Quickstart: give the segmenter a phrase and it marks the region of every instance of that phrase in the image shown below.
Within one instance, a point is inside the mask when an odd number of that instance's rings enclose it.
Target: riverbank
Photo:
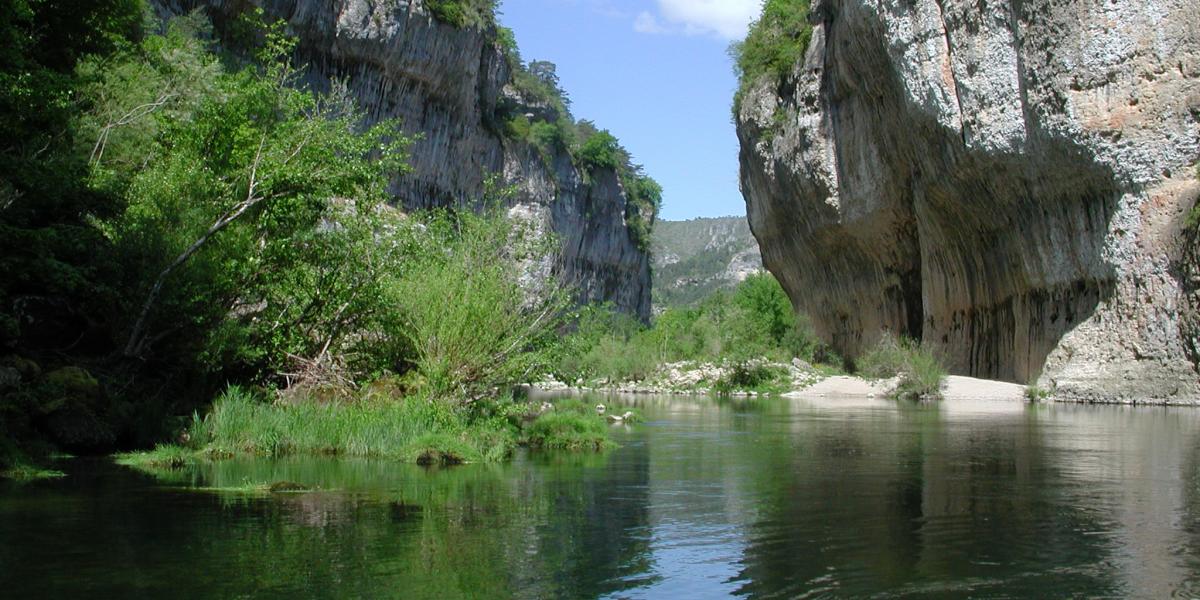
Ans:
[[[830,367],[813,365],[798,359],[789,364],[762,360],[749,362],[750,369],[762,369],[774,375],[765,383],[739,387],[733,380],[738,366],[698,362],[681,362],[662,365],[644,380],[611,382],[603,380],[588,382],[580,381],[570,384],[550,379],[527,386],[545,392],[595,393],[645,395],[726,395],[736,397],[776,396],[790,398],[815,397],[846,397],[881,398],[893,396],[899,385],[899,377],[876,379],[840,374]],[[959,376],[948,376],[942,381],[940,397],[945,400],[975,399],[1022,402],[1030,400],[1050,400],[1048,395],[1031,397],[1030,387],[1018,384]]]

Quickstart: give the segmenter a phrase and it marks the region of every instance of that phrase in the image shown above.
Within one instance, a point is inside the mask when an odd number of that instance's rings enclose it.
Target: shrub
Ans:
[[[734,105],[735,118],[740,108],[742,98],[753,84],[766,77],[781,81],[802,59],[811,39],[812,27],[808,22],[809,0],[765,0],[761,16],[751,25],[745,41],[733,44],[730,49],[739,81],[739,88],[735,94]]]
[[[859,359],[857,363],[859,375],[871,379],[880,379],[898,376],[899,381],[892,395],[902,399],[914,399],[930,397],[940,397],[942,385],[947,375],[946,370],[932,352],[912,340],[898,339],[886,334],[875,347]]]
[[[414,360],[434,394],[475,401],[495,389],[528,380],[531,375],[545,371],[557,340],[556,332],[569,301],[564,289],[553,279],[523,287],[520,281],[530,265],[545,264],[553,242],[536,237],[524,224],[509,221],[497,215],[485,216],[439,213],[427,221],[429,250],[409,260],[408,271],[385,291],[396,320],[387,329],[407,338],[415,354]]]
[[[616,169],[626,162],[626,155],[616,138],[608,130],[601,130],[586,138],[576,154],[576,158],[580,165],[587,169]]]
[[[470,27],[483,28],[495,24],[495,10],[498,3],[497,0],[425,0],[425,6],[436,19],[449,25],[460,28]]]
[[[1042,388],[1035,384],[1031,384],[1025,388],[1025,396],[1028,401],[1036,403],[1048,400],[1052,396],[1052,391],[1046,388]]]
[[[777,392],[788,386],[786,371],[761,363],[743,361],[735,363],[721,379],[714,383],[713,389],[719,393],[726,394],[737,391]]]

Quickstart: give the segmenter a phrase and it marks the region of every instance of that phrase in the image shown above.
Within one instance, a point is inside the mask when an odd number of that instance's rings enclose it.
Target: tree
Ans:
[[[107,226],[132,266],[141,266],[135,277],[142,292],[124,347],[125,356],[142,357],[160,340],[191,326],[203,331],[215,329],[232,311],[261,303],[274,274],[285,271],[295,253],[293,243],[321,224],[339,198],[352,198],[363,212],[371,212],[383,197],[388,175],[405,167],[407,140],[391,121],[360,131],[361,114],[346,97],[321,96],[296,88],[296,71],[287,60],[293,44],[277,25],[269,32],[262,56],[265,66],[220,77],[216,92],[203,100],[193,114],[161,119],[162,132],[145,168],[132,177],[124,213]]]

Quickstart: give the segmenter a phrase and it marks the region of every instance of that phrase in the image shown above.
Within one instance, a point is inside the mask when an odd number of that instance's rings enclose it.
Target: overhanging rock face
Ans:
[[[412,145],[412,172],[396,176],[391,189],[400,204],[408,208],[471,206],[484,197],[490,179],[515,186],[510,213],[534,220],[540,230],[557,237],[563,247],[556,268],[562,278],[577,288],[579,302],[612,302],[616,308],[646,320],[650,315],[650,259],[631,234],[627,221],[632,207],[614,172],[601,170],[586,178],[564,150],[547,157],[524,141],[504,137],[501,111],[543,113],[546,107],[523,105],[521,97],[510,89],[511,70],[492,32],[448,26],[431,17],[420,0],[150,0],[160,16],[180,15],[200,8],[213,19],[219,34],[249,8],[262,7],[268,19],[283,19],[299,41],[299,58],[307,67],[308,82],[321,89],[342,81],[372,121],[397,118],[406,132],[422,136]]]
[[[1001,0],[985,3],[961,0],[815,0],[812,5],[813,38],[804,60],[781,85],[763,80],[745,96],[738,115],[742,184],[752,228],[760,243],[765,264],[781,281],[799,310],[807,312],[820,333],[841,352],[853,358],[888,332],[919,338],[936,349],[955,373],[1055,386],[1061,398],[1194,403],[1200,396],[1194,356],[1197,337],[1194,246],[1184,222],[1200,191],[1196,169],[1200,146],[1200,1]]]

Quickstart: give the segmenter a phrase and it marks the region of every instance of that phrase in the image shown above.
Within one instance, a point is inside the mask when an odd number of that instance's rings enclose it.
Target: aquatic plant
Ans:
[[[570,412],[554,412],[542,416],[533,422],[525,429],[522,441],[532,448],[539,449],[576,451],[591,450],[599,451],[610,447],[611,443],[608,437],[607,427],[603,418],[596,415],[587,415]]]

